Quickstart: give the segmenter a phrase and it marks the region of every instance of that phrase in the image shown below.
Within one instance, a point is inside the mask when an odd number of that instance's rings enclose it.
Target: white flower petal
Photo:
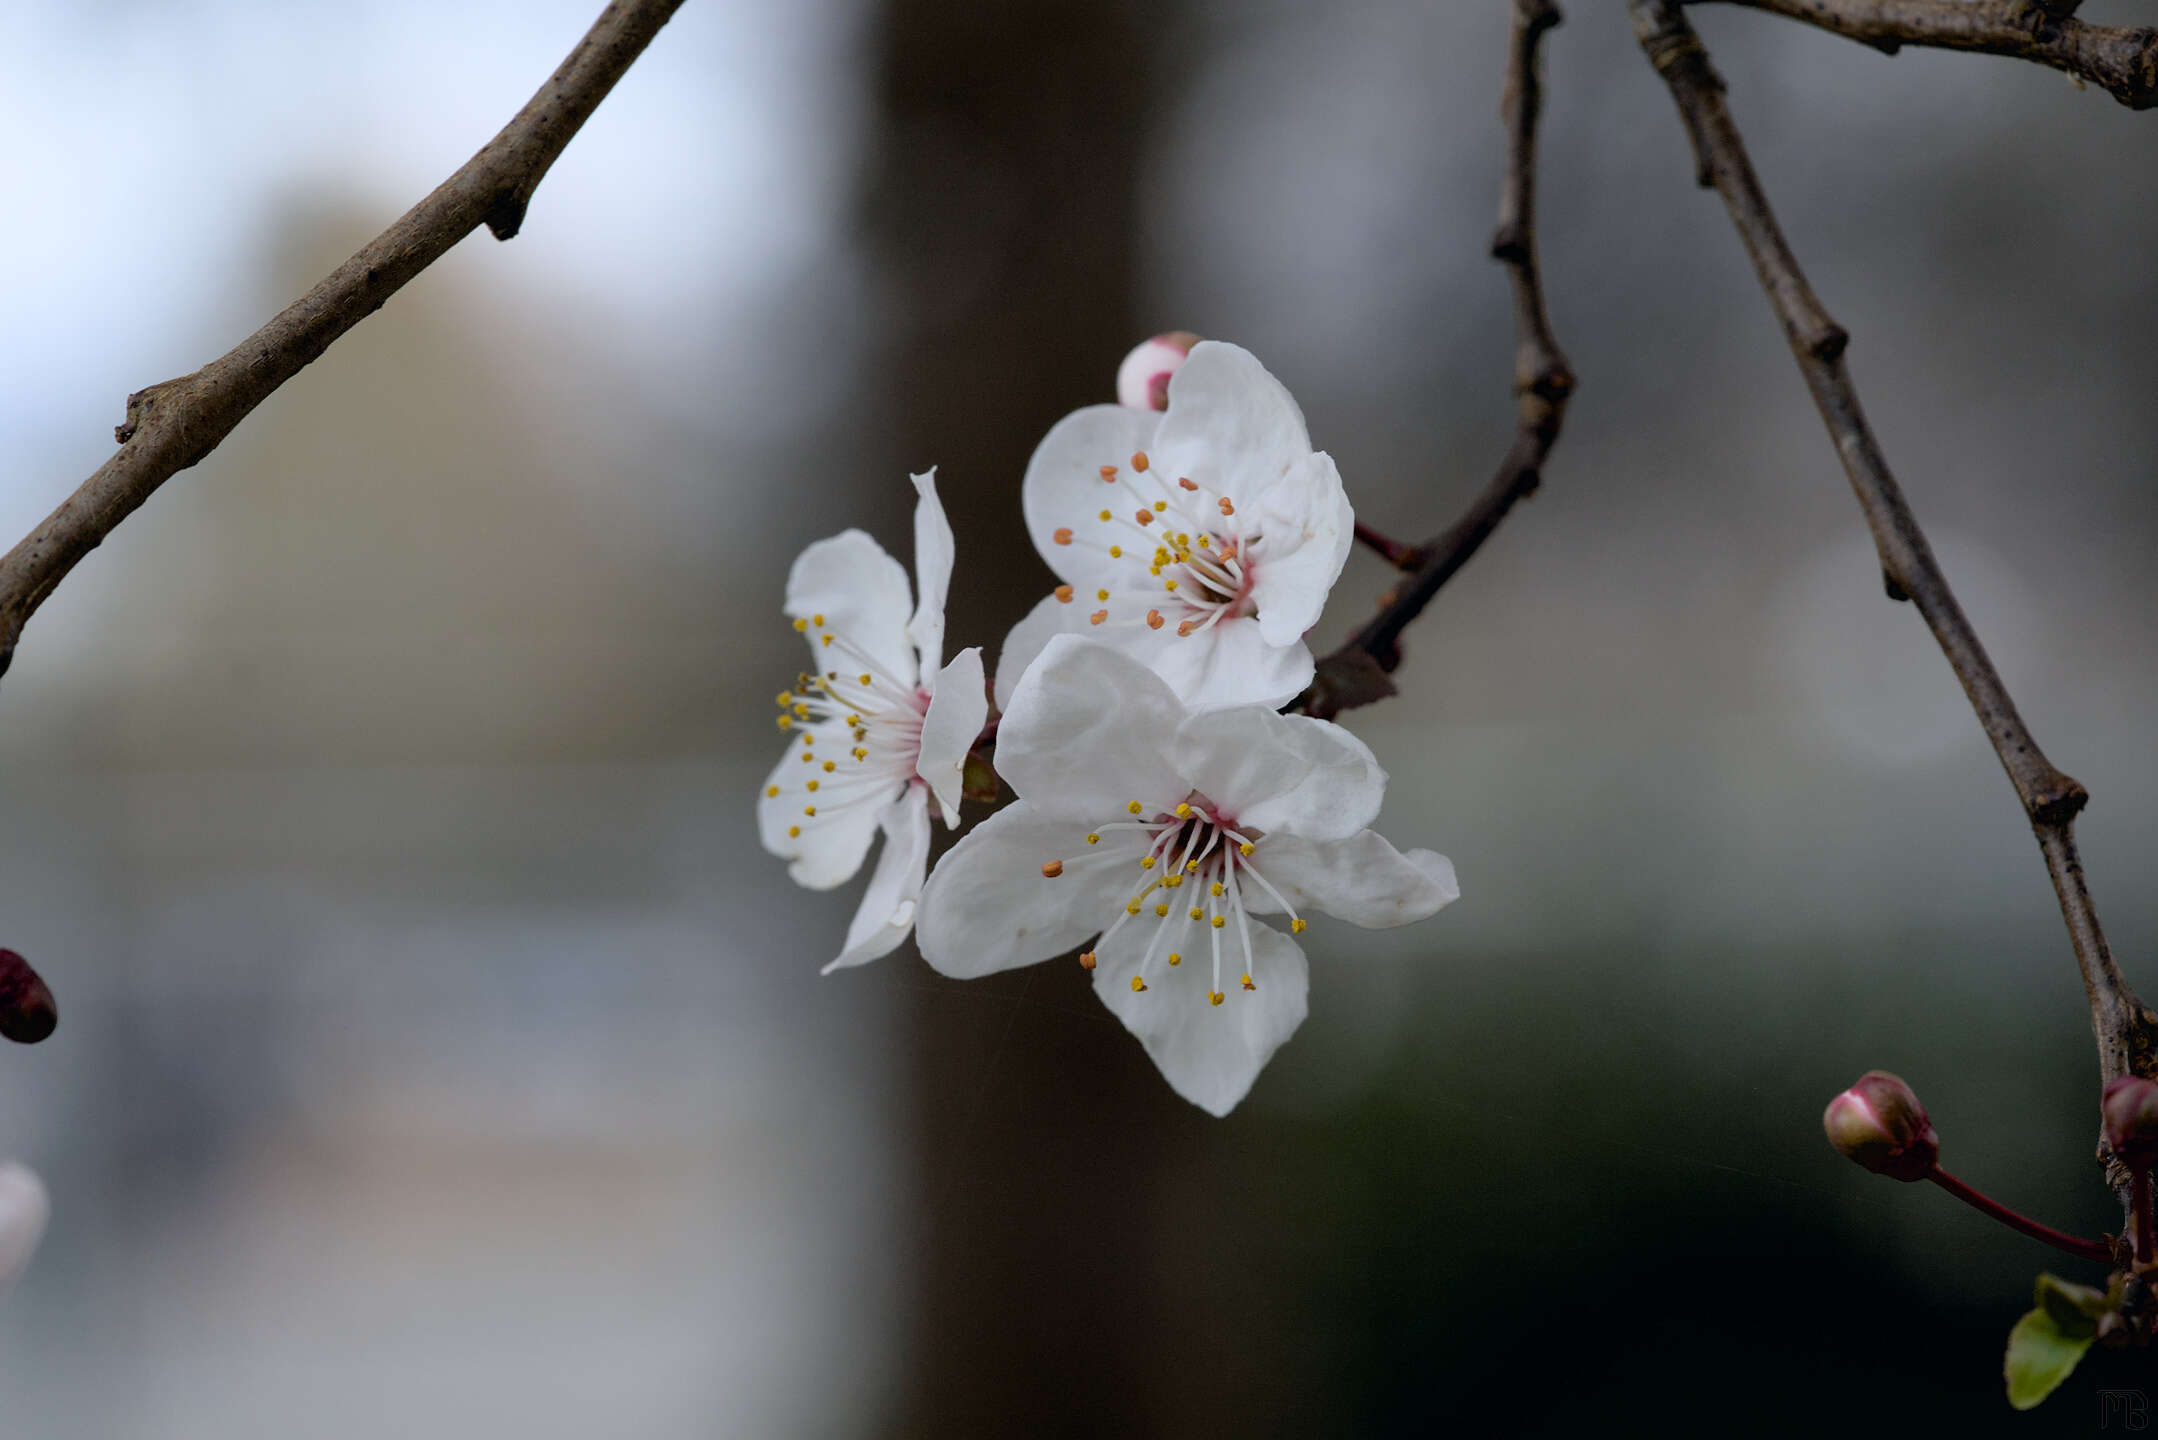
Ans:
[[[799,724],[784,732],[789,742],[760,790],[756,809],[761,843],[770,854],[791,860],[801,850],[800,839],[787,836],[790,826],[809,827],[812,821],[801,812],[815,798],[804,790],[803,781],[818,777],[812,765],[801,762],[802,752],[838,754],[851,744],[846,727],[837,721],[813,725]],[[801,736],[811,736],[812,743],[805,748]]]
[[[1084,626],[1084,616],[1075,605],[1059,601],[1052,595],[1043,600],[1008,632],[999,656],[995,680],[995,700],[1000,711],[1008,711],[1019,682],[1053,636],[1075,632]]]
[[[1260,845],[1252,862],[1257,871],[1300,911],[1307,907],[1366,928],[1390,928],[1425,918],[1459,897],[1458,883],[1450,860],[1426,849],[1401,853],[1374,831],[1364,830],[1345,841],[1322,841],[1291,835],[1268,838]],[[1242,891],[1247,908],[1254,913],[1275,913],[1278,908],[1260,885],[1248,885]]]
[[[1312,453],[1302,413],[1290,393],[1248,351],[1226,342],[1206,341],[1197,345],[1169,383],[1169,404],[1149,454],[1170,475],[1188,476],[1218,494],[1227,493],[1238,507],[1259,504],[1282,477]]]
[[[910,687],[918,683],[919,673],[914,646],[907,637],[906,620],[913,603],[904,569],[864,532],[852,529],[808,546],[795,561],[788,580],[785,608],[787,616],[813,620],[821,614],[824,625],[806,632],[818,671],[835,667],[832,648],[820,644],[820,633],[832,633],[860,649],[893,680]]]
[[[1142,845],[1134,832],[1109,832],[1097,847],[1086,847],[1084,826],[1044,816],[1022,798],[975,827],[939,861],[922,896],[917,920],[919,949],[930,966],[953,978],[975,978],[1058,956],[1093,936],[1115,915]],[[1059,858],[1068,862],[1061,876],[1045,879],[1040,867]]]
[[[861,965],[891,952],[901,944],[912,929],[926,873],[930,838],[927,787],[910,784],[878,819],[886,838],[882,853],[847,935],[843,952],[824,967],[821,973]]]
[[[1101,509],[1128,515],[1138,508],[1125,486],[1104,484],[1099,471],[1104,464],[1124,467],[1134,453],[1149,450],[1163,416],[1115,405],[1095,405],[1068,414],[1049,431],[1031,456],[1022,483],[1022,507],[1029,535],[1045,561],[1059,577],[1087,590],[1129,574],[1128,567],[1116,564],[1098,547],[1127,534],[1099,520]],[[1059,529],[1070,529],[1079,543],[1059,545],[1054,538]]]
[[[1148,813],[1180,801],[1190,788],[1167,757],[1186,712],[1167,684],[1131,656],[1075,636],[1055,636],[1019,683],[999,728],[995,765],[1004,780],[1042,814],[1083,822],[1123,816],[1128,802],[1139,802]]]
[[[0,1166],[0,1287],[11,1283],[27,1265],[38,1246],[50,1217],[50,1199],[45,1186],[36,1174],[19,1163],[9,1162]]]
[[[919,495],[914,517],[917,606],[906,632],[919,653],[919,676],[933,675],[941,667],[947,594],[955,556],[955,539],[935,488],[935,467],[928,472],[910,477]]]
[[[1208,1002],[1212,958],[1206,942],[1196,942],[1179,967],[1169,968],[1158,946],[1142,993],[1129,987],[1153,935],[1153,926],[1129,925],[1098,947],[1094,983],[1097,995],[1139,1040],[1176,1093],[1217,1117],[1226,1115],[1246,1096],[1262,1067],[1306,1018],[1308,997],[1308,967],[1301,949],[1285,935],[1264,925],[1251,926],[1253,990],[1243,991],[1238,981],[1244,959],[1239,939],[1233,969],[1225,939],[1223,962],[1224,1002],[1217,1007]]]
[[[1221,621],[1189,636],[1177,636],[1171,627],[1156,631],[1138,629],[1113,632],[1118,648],[1129,648],[1161,676],[1192,711],[1248,704],[1279,706],[1303,691],[1310,683],[1316,668],[1309,650],[1300,640],[1284,647],[1267,642],[1259,621],[1253,616]]]
[[[935,677],[930,704],[923,721],[917,772],[934,792],[947,827],[957,829],[965,760],[987,720],[988,699],[979,647],[970,647],[959,652]]]
[[[1264,539],[1256,558],[1252,598],[1262,632],[1270,644],[1284,646],[1300,643],[1305,633],[1318,623],[1331,588],[1340,575],[1353,541],[1354,515],[1332,458],[1322,452],[1303,457],[1278,484],[1243,509]]]
[[[1292,833],[1323,840],[1343,840],[1368,826],[1380,808],[1386,777],[1368,748],[1350,732],[1329,722],[1279,714],[1256,705],[1194,715],[1180,729],[1174,752],[1179,772],[1234,819],[1236,829]]]
[[[849,795],[850,803],[842,807],[823,806],[815,817],[803,813],[818,800],[817,794],[805,792],[803,780],[829,778],[811,772],[821,768],[800,763],[800,749],[789,747],[771,773],[756,802],[761,841],[769,852],[790,860],[789,877],[807,889],[831,889],[848,881],[859,869],[877,830],[878,816],[891,795]],[[817,754],[838,753],[849,743],[847,730],[839,724],[815,729]],[[894,796],[904,781],[894,778],[890,794]],[[799,836],[788,836],[788,829],[799,827]],[[768,793],[775,785],[781,792],[776,798]]]

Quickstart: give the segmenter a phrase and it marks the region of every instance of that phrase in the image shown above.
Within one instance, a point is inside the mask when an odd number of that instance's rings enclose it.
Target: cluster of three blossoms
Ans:
[[[1137,1037],[1176,1092],[1217,1116],[1232,1110],[1307,1012],[1308,966],[1298,942],[1307,909],[1375,929],[1425,918],[1459,895],[1450,861],[1428,850],[1399,851],[1373,830],[1387,778],[1368,747],[1339,725],[1279,711],[1311,682],[1314,664],[1305,640],[1347,558],[1354,517],[1331,458],[1312,449],[1296,402],[1251,354],[1231,345],[1166,336],[1135,349],[1119,374],[1120,404],[1087,406],[1060,420],[1033,453],[1021,489],[1028,532],[1061,583],[1005,639],[992,691],[977,646],[943,660],[944,610],[956,549],[930,473],[915,477],[916,586],[872,538],[853,529],[805,549],[790,572],[785,607],[814,660],[777,699],[789,744],[758,799],[761,840],[805,887],[833,888],[855,875],[880,830],[886,842],[833,971],[892,952],[913,931],[927,963],[953,978],[976,978],[1076,951],[1100,998]],[[956,830],[968,756],[993,739],[995,771],[1019,798],[972,829],[928,872],[931,803]],[[1289,933],[1253,918],[1280,915]]]

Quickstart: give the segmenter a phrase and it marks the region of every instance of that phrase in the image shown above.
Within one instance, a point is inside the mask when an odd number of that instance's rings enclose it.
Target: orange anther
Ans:
[[[1138,472],[1146,472],[1149,467],[1149,459],[1143,451],[1133,454],[1130,461],[1131,467]]]
[[[1158,610],[1149,609],[1146,618],[1146,622],[1150,628],[1158,630],[1165,623],[1165,619]]]
[[[1096,967],[1096,954],[1092,952],[1081,952],[1078,957],[1079,963],[1083,969],[1091,971]]]
[[[1075,534],[1069,527],[1060,527],[1054,532],[1053,537],[1055,543],[1061,545],[1068,545],[1072,543]]]
[[[1193,632],[1196,622],[1188,619],[1179,623],[1177,630],[1178,636],[1188,636]]]
[[[1195,483],[1185,477],[1180,477],[1178,481],[1179,486],[1188,491],[1195,491],[1198,487]]]
[[[1136,513],[1135,518],[1138,524],[1142,526],[1150,524],[1154,518],[1153,511],[1142,507]]]
[[[1108,611],[1103,608],[1092,613],[1090,617],[1090,624],[1098,626],[1104,623],[1108,617]]]
[[[1053,593],[1058,601],[1064,603],[1070,603],[1075,595],[1072,585],[1066,584],[1056,587]]]
[[[1064,868],[1062,860],[1058,860],[1045,863],[1041,867],[1041,873],[1044,878],[1056,878],[1062,874]]]
[[[1117,476],[1117,467],[1110,465],[1104,465],[1099,468],[1100,478],[1105,482],[1114,483]]]

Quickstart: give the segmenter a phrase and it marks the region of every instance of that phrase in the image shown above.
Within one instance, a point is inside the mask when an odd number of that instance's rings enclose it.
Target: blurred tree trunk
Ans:
[[[1077,405],[1112,400],[1115,364],[1153,326],[1134,314],[1135,173],[1148,108],[1148,41],[1135,6],[1098,0],[887,0],[873,60],[876,112],[866,218],[887,322],[874,373],[889,405],[890,467],[940,465],[939,486],[959,539],[951,645],[981,641],[992,667],[1004,632],[1053,583],[1022,531],[1018,488],[1028,454],[1051,423]],[[893,1433],[916,1435],[1156,1433],[1177,1359],[1158,1354],[1161,1237],[1165,1091],[1140,1049],[1098,1006],[1076,964],[1056,966],[925,993],[909,1010],[920,1213],[901,1232],[915,1243],[909,1346]]]

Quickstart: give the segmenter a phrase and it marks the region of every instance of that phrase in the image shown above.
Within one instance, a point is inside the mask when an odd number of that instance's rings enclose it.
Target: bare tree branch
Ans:
[[[1541,39],[1563,18],[1552,0],[1514,0],[1507,83],[1501,109],[1508,135],[1508,160],[1491,254],[1507,267],[1514,300],[1516,343],[1513,384],[1517,400],[1517,433],[1495,476],[1460,519],[1421,546],[1395,547],[1389,558],[1413,574],[1390,594],[1379,613],[1336,651],[1320,659],[1312,686],[1295,704],[1306,713],[1322,719],[1394,693],[1387,675],[1401,663],[1400,634],[1493,532],[1518,500],[1534,492],[1540,483],[1541,468],[1557,438],[1575,379],[1553,336],[1541,288],[1535,241],[1535,140],[1541,100],[1538,58]]]
[[[564,147],[684,0],[613,0],[552,76],[505,128],[444,183],[316,286],[226,355],[190,375],[151,386],[128,397],[125,423],[115,429],[121,448],[36,528],[0,560],[0,674],[5,672],[26,621],[73,566],[172,475],[201,461],[263,400],[483,222],[499,241],[516,235],[535,190]]]
[[[2158,103],[2158,28],[2096,26],[2073,17],[2079,0],[1724,0],[1808,23],[1869,45],[1893,56],[1903,44],[1995,54],[2033,61],[2102,87],[2132,109],[2147,109]],[[1707,0],[1682,0],[1689,4],[1711,3]]]
[[[1874,538],[1891,598],[1915,602],[1955,671],[2025,810],[2047,864],[2084,981],[2103,1076],[2158,1074],[2158,1017],[2134,994],[2110,953],[2090,897],[2072,834],[2073,819],[2090,798],[2084,788],[2049,762],[2025,723],[1952,592],[1868,425],[1842,357],[1848,338],[1817,300],[1782,235],[1725,104],[1722,82],[1682,12],[1681,0],[1628,0],[1637,36],[1671,91],[1694,146],[1699,180],[1719,191],[1810,388]]]

